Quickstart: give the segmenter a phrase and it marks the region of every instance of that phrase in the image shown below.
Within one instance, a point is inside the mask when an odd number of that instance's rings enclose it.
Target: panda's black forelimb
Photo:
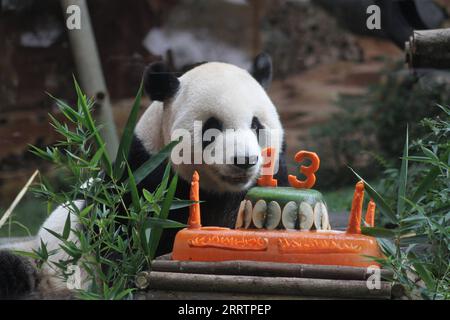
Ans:
[[[34,291],[38,284],[38,273],[32,262],[28,259],[17,255],[10,251],[6,250],[0,250],[0,299],[18,299]]]

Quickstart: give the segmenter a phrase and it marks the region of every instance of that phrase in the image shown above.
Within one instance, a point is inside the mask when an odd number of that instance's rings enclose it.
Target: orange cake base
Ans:
[[[302,231],[243,229],[233,229],[214,227],[201,227],[199,228],[186,228],[178,232],[175,240],[172,257],[173,260],[188,261],[212,261],[245,260],[326,265],[336,265],[360,267],[366,267],[378,264],[366,256],[382,257],[376,239],[372,237],[359,234],[353,234],[341,231]]]

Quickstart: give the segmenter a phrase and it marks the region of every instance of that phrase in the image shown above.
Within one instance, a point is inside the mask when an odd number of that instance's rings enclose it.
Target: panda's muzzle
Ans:
[[[220,178],[224,181],[231,184],[235,185],[244,184],[248,182],[250,178],[250,176],[246,175],[233,176],[229,175],[228,176],[222,175],[220,175]]]
[[[234,168],[234,170],[228,170],[232,172],[225,174],[219,173],[220,178],[227,183],[235,185],[244,184],[248,183],[252,178],[255,172],[254,168],[258,161],[258,157],[256,156],[250,157],[246,156],[244,157],[234,157],[233,160],[232,167],[229,169]]]
[[[233,165],[241,169],[246,170],[247,170],[256,165],[258,161],[258,157],[256,156],[251,157],[247,156],[243,157],[234,157],[233,160]]]

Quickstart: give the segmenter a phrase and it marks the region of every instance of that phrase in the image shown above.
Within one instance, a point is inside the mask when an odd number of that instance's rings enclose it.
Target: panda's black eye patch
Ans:
[[[214,117],[210,117],[203,125],[202,130],[202,137],[204,137],[205,132],[210,129],[215,129],[221,131],[223,130],[223,125],[221,121]],[[215,140],[215,138],[216,137],[212,136],[210,141],[204,141],[202,138],[203,142],[203,148],[204,148]]]
[[[255,130],[256,135],[259,141],[259,130],[263,129],[264,128],[263,126],[257,117],[256,116],[252,118],[251,129],[254,130]]]

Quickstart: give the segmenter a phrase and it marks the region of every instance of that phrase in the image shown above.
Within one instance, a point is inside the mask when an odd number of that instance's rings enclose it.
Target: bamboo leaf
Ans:
[[[422,181],[413,195],[411,201],[415,203],[417,203],[422,195],[423,195],[427,192],[434,182],[439,175],[440,171],[438,167],[433,167]]]
[[[175,199],[177,200],[173,200],[171,206],[170,205],[170,210],[174,210],[182,208],[189,207],[193,204],[197,203],[201,203],[205,201],[197,201],[187,200],[183,200]]]
[[[169,213],[170,207],[175,195],[178,179],[178,175],[175,175],[172,180],[163,203],[161,211],[161,218],[163,219],[167,219]]]
[[[168,219],[164,219],[153,217],[149,217],[147,220],[147,226],[152,228],[152,229],[156,227],[159,228],[165,229],[170,228],[181,228],[186,227],[186,224],[181,223],[173,220]]]
[[[409,236],[404,236],[400,238],[400,244],[403,245],[417,244],[428,243],[429,241],[429,237],[426,235],[413,235]]]
[[[430,150],[423,146],[421,146],[421,149],[424,154],[430,159],[437,162],[440,162],[439,158]]]
[[[431,211],[430,214],[433,215],[442,215],[446,213],[450,212],[450,204],[446,204],[438,208]]]
[[[166,166],[162,180],[160,185],[157,189],[155,193],[154,198],[157,200],[155,201],[159,201],[167,187],[169,179],[170,171],[171,167],[169,161]]]
[[[62,241],[65,240],[62,236],[63,235],[61,235],[50,229],[46,228],[44,228],[45,230],[54,236],[58,239]]]
[[[450,108],[445,106],[443,106],[439,104],[437,104],[437,108],[438,107],[442,110],[448,115],[450,116]]]
[[[98,163],[103,156],[103,154],[105,150],[104,148],[99,148],[90,161],[90,165],[91,167],[95,167],[99,164]]]
[[[398,190],[397,205],[397,216],[400,217],[402,216],[405,209],[405,202],[407,181],[408,169],[408,158],[407,160],[409,147],[408,142],[409,141],[408,126],[406,132],[406,138],[403,153],[402,164],[401,164],[399,180]]]
[[[33,252],[24,251],[18,250],[12,250],[13,253],[24,257],[30,258],[36,260],[40,260],[41,258],[37,253]]]
[[[163,220],[167,219],[171,204],[173,200],[176,190],[177,185],[178,177],[179,176],[175,175],[172,180],[163,203],[161,211],[159,217]],[[162,232],[162,228],[154,226],[156,227],[152,228],[151,236],[149,246],[150,244],[150,257],[153,259],[157,249]]]
[[[135,288],[131,288],[129,289],[123,290],[123,291],[117,294],[114,298],[116,300],[120,300],[128,296],[132,295],[133,292],[137,290]]]
[[[362,233],[369,236],[372,236],[380,238],[391,238],[395,237],[396,233],[394,230],[378,227],[366,227],[362,226],[361,229]]]
[[[147,190],[145,189],[142,190],[142,191],[145,199],[149,202],[151,202],[149,203],[153,202],[153,194]]]
[[[105,148],[105,144],[103,140],[97,130],[87,103],[85,95],[82,92],[75,78],[74,79],[74,83],[78,99],[78,103],[79,103],[84,115],[84,118],[86,125],[91,132],[94,133],[94,138],[96,142],[98,148],[103,149],[102,158],[104,164],[104,168],[109,177],[112,177],[112,166],[111,161],[108,156]]]
[[[46,94],[53,99],[56,103],[59,109],[64,115],[67,119],[73,123],[77,123],[79,116],[77,112],[70,106],[65,102],[62,100],[55,97],[49,93],[47,92]]]
[[[421,262],[419,262],[416,256],[413,252],[409,252],[409,258],[413,260],[412,264],[413,264],[415,270],[419,276],[424,282],[429,290],[433,291],[435,287],[435,282],[432,274],[425,265]]]
[[[121,138],[115,163],[114,164],[114,177],[118,180],[122,177],[123,171],[123,162],[127,160],[129,153],[134,134],[134,130],[136,125],[140,106],[143,89],[143,85],[141,80],[139,89],[137,93],[129,116]]]
[[[128,179],[128,184],[131,194],[133,206],[136,212],[139,212],[141,208],[140,206],[139,193],[138,195],[137,185],[135,179],[131,170],[127,162],[126,164],[129,178]]]
[[[40,241],[40,251],[41,257],[44,261],[48,259],[48,252],[46,244],[44,243],[42,239]]]
[[[365,185],[365,189],[369,195],[374,201],[382,214],[391,222],[395,224],[399,223],[398,222],[397,216],[396,216],[394,211],[392,209],[387,203],[382,196],[378,194],[374,188],[368,183],[358,174],[351,168],[350,169],[358,178],[359,179],[364,182]]]
[[[179,141],[173,141],[163,147],[159,153],[153,156],[148,160],[134,172],[134,177],[137,185],[150,174],[154,170],[166,159],[169,157],[171,152],[175,145],[179,143]]]
[[[63,231],[62,237],[66,240],[67,240],[70,234],[71,226],[71,224],[70,211],[67,216]]]
[[[30,149],[30,152],[43,159],[48,161],[53,162],[53,159],[51,155],[47,152],[33,145],[29,145]]]
[[[396,250],[397,250],[395,246],[392,242],[391,240],[383,238],[377,238],[377,240],[382,249],[387,253],[388,253],[388,256],[395,256],[396,254]]]

